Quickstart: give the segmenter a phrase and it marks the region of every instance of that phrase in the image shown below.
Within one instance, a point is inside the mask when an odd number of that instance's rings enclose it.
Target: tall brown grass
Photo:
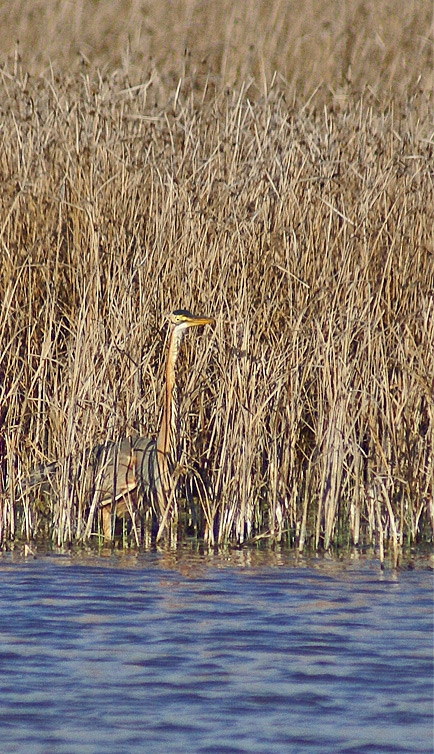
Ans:
[[[432,58],[431,4],[348,2],[342,4],[265,2],[159,3],[9,3],[0,10],[3,59],[1,70],[0,231],[0,446],[2,474],[0,540],[4,544],[17,537],[48,537],[60,544],[89,537],[95,527],[94,508],[71,482],[71,467],[88,446],[134,432],[154,434],[158,419],[164,350],[164,313],[181,306],[217,317],[217,328],[186,340],[180,372],[183,462],[188,471],[185,497],[180,500],[186,530],[213,543],[268,540],[318,548],[350,543],[374,542],[393,549],[432,537],[434,522],[434,320]],[[32,466],[64,458],[51,496],[21,494],[21,487]]]

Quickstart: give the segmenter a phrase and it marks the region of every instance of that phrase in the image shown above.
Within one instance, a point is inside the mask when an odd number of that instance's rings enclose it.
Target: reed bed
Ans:
[[[370,543],[393,550],[432,538],[434,526],[434,316],[432,58],[429,3],[344,3],[338,12],[320,0],[296,8],[284,2],[179,3],[10,3],[0,13],[19,41],[6,49],[0,72],[1,141],[0,160],[0,452],[1,474],[0,543],[43,537],[61,545],[90,538],[97,530],[95,509],[72,481],[74,465],[97,443],[133,433],[153,435],[158,425],[164,357],[165,313],[180,307],[216,317],[216,328],[186,338],[180,370],[182,468],[186,469],[180,487],[178,536],[187,533],[211,543],[285,542],[302,550]],[[24,485],[32,467],[63,458],[50,495],[26,493]]]

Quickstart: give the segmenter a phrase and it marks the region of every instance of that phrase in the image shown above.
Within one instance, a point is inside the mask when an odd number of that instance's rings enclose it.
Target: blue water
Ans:
[[[433,753],[433,573],[426,569],[381,572],[377,561],[355,562],[269,560],[266,556],[251,565],[240,556],[214,557],[148,553],[126,557],[89,558],[61,556],[22,560],[0,559],[0,754],[135,754],[139,752],[219,754],[330,753],[360,754]]]

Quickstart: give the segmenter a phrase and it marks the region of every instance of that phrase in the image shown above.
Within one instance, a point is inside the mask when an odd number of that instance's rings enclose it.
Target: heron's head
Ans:
[[[198,317],[186,310],[175,310],[170,316],[170,323],[177,332],[182,332],[191,327],[195,327],[210,324],[214,324],[215,322],[214,318],[206,317]]]

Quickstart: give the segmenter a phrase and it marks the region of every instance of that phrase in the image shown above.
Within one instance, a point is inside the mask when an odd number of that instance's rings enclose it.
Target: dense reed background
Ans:
[[[399,546],[431,538],[434,526],[434,327],[432,37],[432,2],[278,2],[104,2],[23,2],[4,3],[0,11],[1,70],[0,231],[0,447],[2,475],[0,541],[45,536],[60,544],[81,539],[90,532],[89,508],[70,481],[70,460],[98,442],[136,432],[153,434],[158,426],[166,313],[180,307],[216,317],[216,328],[187,337],[180,372],[183,463],[189,471],[180,504],[183,524],[210,543],[267,538],[315,548],[366,542]],[[64,459],[50,499],[19,492],[31,467],[54,459]]]

